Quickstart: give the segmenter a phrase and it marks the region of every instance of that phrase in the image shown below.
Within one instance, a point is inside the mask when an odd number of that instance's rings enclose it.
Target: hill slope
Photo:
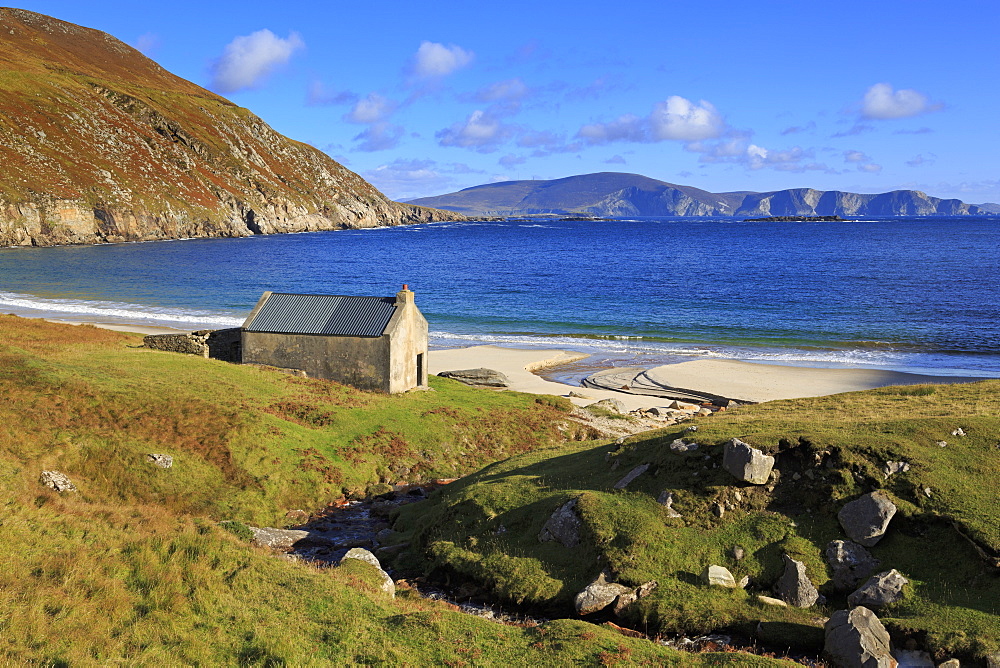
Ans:
[[[312,147],[283,137],[246,109],[170,73],[134,49],[104,33],[23,10],[0,7],[0,245],[40,245],[126,241],[209,236],[246,236],[251,234],[405,224],[455,216],[390,201],[368,183]]]
[[[897,191],[879,194],[862,194],[801,188],[761,193],[748,192],[712,193],[692,187],[667,183],[636,174],[603,172],[546,181],[511,181],[471,187],[454,193],[412,200],[412,204],[446,209],[473,216],[480,215],[582,214],[616,217],[643,216],[744,216],[831,215],[854,216],[930,215],[981,215],[989,212],[957,200],[947,200],[931,197],[920,191]]]

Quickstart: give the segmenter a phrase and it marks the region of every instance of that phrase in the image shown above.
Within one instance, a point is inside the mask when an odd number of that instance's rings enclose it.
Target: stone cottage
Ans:
[[[241,337],[242,362],[301,370],[311,377],[328,379],[361,389],[393,393],[403,392],[427,384],[428,323],[415,304],[414,293],[405,285],[394,297],[311,295],[265,292],[243,325]]]

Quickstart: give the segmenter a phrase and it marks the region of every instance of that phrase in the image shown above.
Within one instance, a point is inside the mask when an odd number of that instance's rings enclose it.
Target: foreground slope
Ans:
[[[382,226],[455,218],[452,214],[391,202],[367,182],[311,146],[285,138],[247,110],[170,73],[134,49],[104,33],[24,10],[0,7],[0,245],[39,245],[127,241]]]
[[[389,490],[387,483],[460,475],[492,461],[573,435],[559,429],[567,415],[554,398],[477,391],[452,381],[433,379],[434,390],[390,397],[218,361],[142,349],[140,336],[0,315],[0,543],[0,663],[7,665],[393,665],[572,666],[635,662],[656,665],[782,665],[740,654],[689,656],[585,622],[564,619],[539,626],[506,626],[465,614],[404,589],[392,600],[380,592],[374,570],[360,562],[328,570],[280,559],[220,528],[221,519],[283,526],[288,511],[313,511],[343,495]],[[58,470],[69,476],[79,491],[57,493],[38,482],[42,470]],[[146,453],[171,454],[173,468],[160,469],[145,460]]]
[[[612,217],[649,216],[660,217],[685,216],[708,216],[737,217],[827,215],[855,216],[966,215],[982,215],[990,212],[954,199],[942,200],[918,191],[897,191],[879,194],[864,194],[799,188],[762,193],[746,192],[712,193],[692,187],[667,183],[636,174],[605,172],[550,180],[502,182],[471,187],[454,193],[412,200],[411,203],[450,210],[471,216],[499,215],[576,214]]]
[[[848,605],[847,595],[858,585],[836,586],[827,551],[830,542],[847,538],[837,518],[843,505],[876,489],[898,506],[887,533],[870,551],[879,564],[873,572],[897,569],[909,580],[904,598],[877,611],[899,648],[914,643],[941,660],[956,655],[980,665],[986,656],[1000,652],[1000,511],[996,497],[1000,468],[1000,380],[961,385],[896,387],[819,398],[770,402],[723,413],[696,422],[697,432],[678,427],[629,437],[621,447],[607,441],[565,444],[520,455],[493,465],[436,493],[428,503],[402,508],[394,526],[400,541],[412,545],[398,565],[465,583],[468,588],[558,614],[574,615],[574,596],[604,571],[610,580],[632,588],[656,580],[656,590],[625,609],[624,621],[652,633],[728,630],[756,637],[761,643],[819,651],[823,643],[823,619]],[[741,482],[723,468],[723,445],[735,437],[775,456],[777,474],[765,486]],[[758,600],[757,595],[773,596],[783,569],[783,553],[804,563],[808,579],[828,601],[805,608],[772,606]],[[560,532],[570,523],[559,510],[575,499],[579,543],[569,548],[556,541],[541,542],[550,517],[561,517]],[[749,578],[747,589],[706,586],[699,577],[710,564],[729,567],[736,579]],[[632,471],[639,475],[623,486],[620,482]],[[677,438],[697,447],[677,447]],[[673,505],[662,505],[667,493]]]

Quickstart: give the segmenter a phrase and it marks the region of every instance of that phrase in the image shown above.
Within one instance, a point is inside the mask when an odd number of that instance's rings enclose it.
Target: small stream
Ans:
[[[329,506],[311,520],[292,528],[307,531],[315,538],[294,547],[291,554],[322,567],[335,566],[350,548],[358,547],[370,550],[384,565],[409,544],[382,546],[381,542],[392,530],[388,518],[392,511],[399,506],[424,500],[428,494],[443,483],[421,486],[408,486],[388,495]],[[718,651],[740,651],[791,660],[807,666],[819,667],[826,665],[817,654],[761,645],[755,639],[722,632],[695,636],[675,634],[653,638],[642,632],[617,625],[610,613],[596,613],[587,620],[613,627],[626,636],[640,638],[679,650],[693,652]],[[503,624],[519,626],[538,626],[550,618],[511,608],[477,597],[474,592],[452,588],[420,578],[399,581],[392,569],[382,565],[399,586],[414,589],[424,598],[443,602],[459,611]]]

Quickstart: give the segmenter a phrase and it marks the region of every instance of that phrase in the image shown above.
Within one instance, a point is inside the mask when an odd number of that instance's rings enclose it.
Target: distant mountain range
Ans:
[[[246,109],[166,71],[143,54],[107,34],[28,11],[0,7],[0,246],[93,243],[385,226],[457,218],[452,212],[432,211],[390,201],[374,187],[315,148],[282,136]]]
[[[668,183],[636,174],[602,172],[552,180],[510,181],[475,186],[454,193],[410,200],[411,204],[453,211],[469,216],[498,216],[548,214],[577,214],[604,217],[659,216],[710,216],[743,217],[818,215],[869,216],[985,215],[999,211],[998,205],[975,206],[953,199],[938,199],[919,191],[903,190],[877,194],[864,194],[803,188],[759,193],[747,191],[712,193],[692,187]]]

